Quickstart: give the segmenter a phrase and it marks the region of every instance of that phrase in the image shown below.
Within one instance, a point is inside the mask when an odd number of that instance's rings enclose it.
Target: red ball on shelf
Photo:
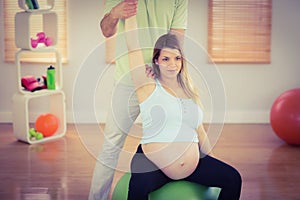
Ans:
[[[35,123],[36,128],[36,132],[37,131],[42,133],[44,137],[48,137],[54,135],[57,130],[59,125],[59,121],[57,117],[54,115],[50,113],[45,113],[47,114],[43,114],[38,117]]]

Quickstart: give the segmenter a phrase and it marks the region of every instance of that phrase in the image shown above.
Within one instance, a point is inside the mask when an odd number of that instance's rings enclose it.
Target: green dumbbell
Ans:
[[[30,139],[40,140],[44,138],[43,134],[41,132],[37,132],[34,128],[30,128],[29,131]]]

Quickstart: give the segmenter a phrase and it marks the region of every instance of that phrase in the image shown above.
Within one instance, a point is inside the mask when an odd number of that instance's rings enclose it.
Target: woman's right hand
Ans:
[[[136,15],[137,11],[137,7],[138,1],[136,0],[125,0],[121,2],[114,7],[112,9],[110,13],[111,17],[115,19],[126,19],[135,15]]]

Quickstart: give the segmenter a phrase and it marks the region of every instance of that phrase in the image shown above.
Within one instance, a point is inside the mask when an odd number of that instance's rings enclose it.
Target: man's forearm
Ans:
[[[118,18],[114,18],[111,14],[112,13],[107,13],[103,18],[100,23],[100,27],[102,32],[105,37],[110,37],[112,36],[116,33],[117,29],[117,25],[119,20]]]
[[[122,1],[111,9],[111,11],[104,16],[100,23],[100,27],[104,36],[106,37],[110,37],[114,35],[115,34],[117,30],[117,26],[119,19],[126,19],[132,16],[136,15],[137,11],[137,7],[138,1],[136,0],[126,0]]]

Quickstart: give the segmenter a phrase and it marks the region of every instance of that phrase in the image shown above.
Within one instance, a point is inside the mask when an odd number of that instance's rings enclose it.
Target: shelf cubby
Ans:
[[[53,62],[50,64],[45,66],[44,69],[44,74],[39,74],[39,76],[46,75],[46,71],[48,66],[52,65],[55,67],[56,71],[55,79],[56,81],[56,90],[61,90],[62,88],[63,81],[62,80],[61,61],[61,57],[59,53],[56,49],[43,49],[45,50],[40,50],[41,53],[49,53],[53,54]],[[22,73],[23,64],[22,63],[22,54],[29,53],[34,53],[33,51],[21,49],[16,54],[15,61],[16,59],[17,70],[18,90],[20,92],[24,94],[26,94],[31,93],[33,96],[34,94],[39,91],[31,92],[26,90],[22,87],[21,83],[21,79],[24,74],[25,73]],[[45,92],[49,91],[46,89],[44,89],[40,92]]]
[[[23,11],[25,12],[18,12],[15,17],[15,43],[17,48],[26,49],[28,49],[32,51],[41,51],[44,49],[46,50],[55,48],[57,41],[58,34],[57,31],[57,15],[56,13],[52,11],[38,12],[27,12]],[[46,46],[42,44],[39,44],[38,47],[34,48],[32,47],[31,42],[31,38],[36,39],[36,34],[39,32],[44,32],[46,37],[50,37],[52,40],[52,45],[50,46]],[[34,25],[35,21],[41,21],[42,26],[38,28]]]
[[[64,92],[59,90],[59,91],[44,92],[36,93],[35,95],[27,94],[16,93],[13,97],[13,128],[15,137],[19,140],[31,144],[40,143],[53,140],[64,136],[66,131],[65,97]],[[54,135],[47,137],[42,138],[44,139],[38,140],[33,140],[30,138],[29,129],[34,127],[29,124],[33,123],[34,125],[35,120],[30,119],[30,115],[29,108],[34,106],[32,102],[36,103],[40,102],[43,106],[43,111],[38,112],[41,114],[46,113],[50,113],[56,116],[59,121],[59,125],[58,129]],[[37,119],[37,115],[33,118]]]

